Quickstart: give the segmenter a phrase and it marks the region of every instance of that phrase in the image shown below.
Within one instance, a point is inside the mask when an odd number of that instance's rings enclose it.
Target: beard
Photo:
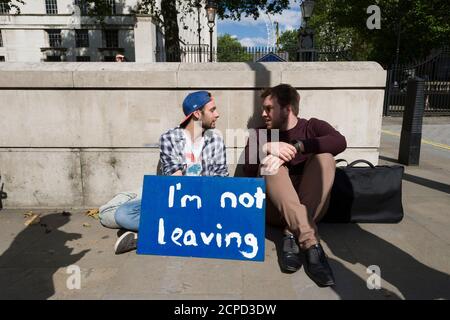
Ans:
[[[206,122],[207,121],[203,121],[202,124],[202,128],[205,130],[211,129],[215,129],[216,125],[216,121],[214,120],[213,120]]]
[[[267,123],[266,121],[266,127],[269,129],[280,129],[283,123],[287,122],[289,114],[280,113],[279,117],[277,118],[273,118]]]

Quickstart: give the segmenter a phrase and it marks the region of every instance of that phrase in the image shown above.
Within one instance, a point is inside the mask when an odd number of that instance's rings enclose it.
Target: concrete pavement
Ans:
[[[116,256],[112,251],[118,232],[101,227],[97,221],[83,214],[85,210],[64,208],[72,214],[62,214],[63,209],[54,211],[36,210],[32,212],[44,214],[40,224],[25,228],[23,215],[26,210],[0,210],[0,299],[254,299],[450,299],[450,160],[450,150],[423,143],[421,157],[421,165],[417,167],[407,167],[403,187],[403,203],[406,216],[401,223],[392,225],[374,224],[320,224],[319,229],[337,281],[337,287],[320,289],[305,274],[303,269],[293,274],[285,274],[281,272],[278,261],[278,248],[279,231],[267,229],[265,263],[210,259],[153,256],[138,256],[134,252]],[[382,143],[380,154],[380,163],[393,164],[397,158],[399,137],[391,133],[400,133],[399,119],[384,118],[383,126]],[[424,137],[442,144],[448,143],[450,121],[441,120],[424,120]],[[381,268],[382,290],[368,290],[366,283],[368,277],[367,266],[376,265]],[[67,281],[73,272],[72,265],[78,266],[81,271],[81,289],[68,290]],[[426,136],[431,129],[434,136]]]

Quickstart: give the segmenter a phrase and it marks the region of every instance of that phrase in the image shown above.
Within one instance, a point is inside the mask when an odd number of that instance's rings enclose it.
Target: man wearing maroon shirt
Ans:
[[[292,86],[285,84],[281,84],[262,92],[262,116],[266,124],[265,128],[258,129],[256,142],[257,147],[250,147],[248,142],[245,150],[246,162],[244,169],[246,176],[264,176],[266,183],[267,204],[266,217],[269,224],[284,228],[282,267],[287,271],[295,273],[301,266],[300,253],[304,254],[306,264],[305,271],[312,280],[320,286],[331,286],[335,284],[334,277],[320,242],[316,224],[328,210],[329,197],[335,174],[335,162],[333,157],[346,149],[346,138],[325,121],[313,118],[309,120],[298,118],[300,96]],[[249,152],[258,149],[265,157],[260,161]],[[278,141],[271,141],[271,137],[276,129],[279,136]],[[267,137],[267,143],[262,143],[261,135]],[[256,163],[251,163],[250,158],[257,159]]]

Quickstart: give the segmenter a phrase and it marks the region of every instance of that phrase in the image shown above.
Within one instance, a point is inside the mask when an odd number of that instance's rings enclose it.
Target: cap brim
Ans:
[[[185,125],[188,120],[192,117],[193,113],[193,112],[191,113],[187,116],[185,118],[180,124],[180,126],[181,126]]]

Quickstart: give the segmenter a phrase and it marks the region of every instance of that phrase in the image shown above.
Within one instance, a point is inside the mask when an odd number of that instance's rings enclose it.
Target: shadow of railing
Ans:
[[[449,194],[450,194],[450,185],[436,181],[421,177],[405,173],[404,172],[403,179],[403,180],[417,184],[426,187],[442,192]],[[379,159],[382,160],[387,161],[393,163],[399,163],[398,160],[388,157],[379,155]]]
[[[432,268],[421,262],[417,258],[376,235],[363,229],[359,224],[320,224],[320,232],[322,239],[326,242],[332,253],[337,258],[353,265],[360,264],[366,268],[372,265],[378,265],[381,271],[382,287],[387,282],[398,289],[405,299],[450,299],[450,275]],[[343,299],[401,298],[396,295],[382,290],[369,290],[366,284],[367,274],[361,277],[355,275],[339,261],[332,258],[330,262],[335,274],[337,285],[332,289]]]

